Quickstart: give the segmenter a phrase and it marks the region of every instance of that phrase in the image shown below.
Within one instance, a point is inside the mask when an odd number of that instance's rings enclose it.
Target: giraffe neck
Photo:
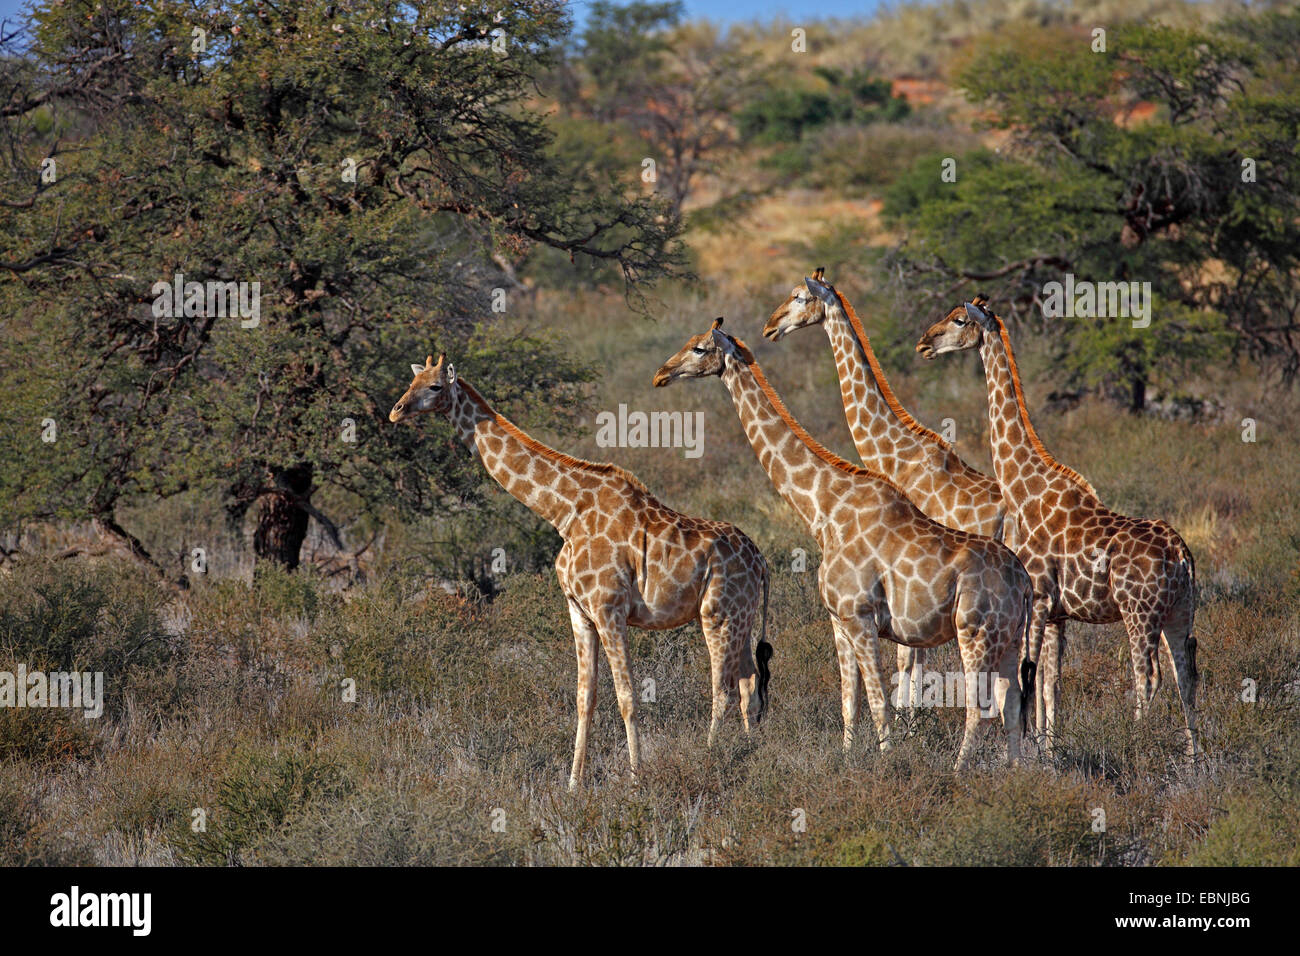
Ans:
[[[1034,473],[1042,475],[1050,484],[1071,483],[1096,498],[1095,490],[1080,474],[1055,461],[1042,444],[1032,426],[1025,403],[1018,371],[1005,326],[998,318],[996,329],[983,333],[980,351],[985,371],[988,396],[991,447],[996,479],[1005,490],[1019,479]],[[1018,510],[1019,501],[1008,503]]]
[[[831,307],[823,324],[834,354],[846,418],[856,448],[863,462],[879,468],[892,477],[904,466],[915,461],[926,450],[926,437],[931,444],[947,447],[941,438],[918,425],[908,417],[909,425],[900,416],[901,409],[886,381],[864,332],[856,327],[846,310]]]
[[[510,494],[557,529],[562,535],[575,513],[575,501],[579,493],[600,483],[604,476],[612,467],[588,463],[556,451],[532,438],[495,410],[468,382],[461,378],[455,386],[449,417],[461,441],[477,451],[486,470]]]
[[[756,363],[748,364],[728,355],[722,376],[752,448],[778,493],[797,513],[815,536],[827,510],[816,491],[835,479],[835,472],[861,472],[846,463],[834,464],[832,455],[807,436],[798,434],[795,429],[799,427],[766,383]]]

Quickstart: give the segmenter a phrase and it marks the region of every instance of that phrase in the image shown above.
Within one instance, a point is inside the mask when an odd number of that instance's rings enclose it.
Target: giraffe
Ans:
[[[1017,551],[1035,585],[1031,656],[1043,649],[1041,691],[1035,702],[1036,726],[1050,754],[1054,741],[1060,668],[1065,646],[1064,622],[1107,623],[1122,620],[1128,634],[1131,664],[1136,688],[1135,719],[1141,719],[1160,686],[1159,646],[1162,641],[1172,660],[1185,723],[1186,752],[1193,760],[1199,752],[1195,715],[1196,640],[1192,635],[1195,605],[1194,559],[1191,551],[1173,528],[1163,521],[1122,515],[1105,507],[1090,484],[1074,470],[1057,462],[1043,446],[1031,424],[1006,325],[986,307],[987,297],[977,296],[973,302],[955,309],[925,332],[915,348],[925,358],[977,347],[983,362],[987,384],[992,452],[996,473],[1016,526]],[[1044,643],[1044,631],[1055,624]]]
[[[776,489],[815,536],[823,556],[818,573],[819,593],[830,617],[840,671],[844,751],[852,749],[862,685],[866,690],[882,749],[889,748],[889,703],[881,687],[880,637],[910,646],[936,647],[956,638],[963,664],[967,725],[954,769],[969,766],[982,716],[976,685],[991,680],[1008,738],[1008,761],[1018,763],[1023,691],[1018,685],[1019,675],[1031,687],[1033,669],[1027,664],[1018,675],[1019,653],[1030,623],[1031,588],[1027,574],[1013,554],[999,542],[931,522],[887,477],[841,460],[816,442],[789,413],[744,343],[722,332],[718,318],[707,332],[691,337],[653,376],[657,388],[682,378],[720,377],[728,391],[753,449]]]
[[[847,424],[862,463],[891,479],[924,514],[943,525],[1011,543],[1004,534],[1010,527],[998,482],[967,464],[947,441],[915,420],[901,405],[887,382],[861,321],[846,297],[824,280],[824,268],[818,268],[773,311],[763,330],[764,337],[774,342],[799,329],[821,324],[830,342],[838,375]],[[900,689],[911,711],[919,698],[926,650],[899,646]]]
[[[664,630],[699,621],[710,657],[712,704],[709,745],[739,694],[741,720],[746,731],[760,722],[767,708],[772,648],[766,637],[769,576],[766,562],[756,545],[732,524],[682,515],[661,504],[636,477],[613,464],[588,462],[557,451],[532,438],[495,410],[441,355],[435,365],[430,354],[423,366],[412,364],[413,380],[389,413],[394,424],[421,412],[447,416],[461,441],[477,452],[487,472],[508,492],[556,528],[564,542],[554,565],[568,607],[576,646],[578,678],[575,750],[569,787],[576,790],[583,775],[597,686],[597,640],[604,646],[625,728],[632,773],[639,768],[639,741],[626,627]],[[751,656],[750,637],[761,594],[762,625],[755,655]]]

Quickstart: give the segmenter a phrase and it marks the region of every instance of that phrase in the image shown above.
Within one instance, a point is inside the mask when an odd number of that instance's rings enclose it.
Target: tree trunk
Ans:
[[[299,566],[300,550],[308,529],[309,514],[298,502],[309,499],[314,474],[310,464],[300,464],[279,473],[276,485],[285,490],[272,492],[263,496],[253,543],[257,560],[274,562],[289,570]]]
[[[1140,375],[1135,375],[1131,380],[1131,391],[1130,412],[1134,414],[1138,414],[1142,413],[1145,407],[1146,381],[1144,377]]]

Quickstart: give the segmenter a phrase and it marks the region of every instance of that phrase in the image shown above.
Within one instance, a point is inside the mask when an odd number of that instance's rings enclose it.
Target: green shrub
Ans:
[[[1213,821],[1202,844],[1191,851],[1182,862],[1186,865],[1202,867],[1219,866],[1281,866],[1294,867],[1300,864],[1300,812],[1294,800],[1282,801],[1275,794],[1264,793],[1256,795],[1237,797],[1228,801],[1227,812]]]
[[[316,799],[335,800],[350,791],[352,783],[339,763],[321,754],[248,750],[236,753],[224,770],[218,784],[215,804],[207,814],[206,829],[195,833],[188,818],[182,822],[177,841],[178,854],[187,862],[204,865],[242,865],[249,862],[246,852],[253,844],[282,826]]]

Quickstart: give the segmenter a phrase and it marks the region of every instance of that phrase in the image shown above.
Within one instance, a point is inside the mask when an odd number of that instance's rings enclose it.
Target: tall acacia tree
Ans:
[[[680,270],[679,223],[662,201],[628,190],[577,191],[547,155],[551,132],[529,104],[534,80],[569,27],[560,0],[469,5],[447,0],[416,4],[370,0],[155,0],[49,0],[0,61],[0,324],[0,384],[11,405],[0,447],[0,526],[53,517],[91,519],[150,560],[116,515],[123,502],[199,489],[221,494],[233,516],[257,506],[256,557],[295,566],[311,515],[338,536],[319,503],[324,487],[363,510],[395,505],[400,513],[426,513],[472,493],[478,481],[442,443],[418,444],[411,430],[388,427],[384,416],[400,370],[437,344],[474,350],[474,378],[508,402],[525,396],[559,408],[587,372],[541,340],[515,340],[504,347],[474,333],[501,283],[492,261],[542,247],[560,250],[573,260],[615,264],[631,289]],[[163,301],[162,285],[178,278],[259,293],[257,318]]]
[[[940,177],[943,155],[927,158],[893,188],[885,210],[910,230],[908,241],[888,264],[909,291],[930,290],[946,309],[958,289],[986,288],[1015,312],[1041,304],[1045,284],[1072,274],[1081,280],[1150,282],[1155,304],[1147,329],[1110,317],[1052,320],[1059,363],[1080,383],[1117,385],[1134,411],[1143,408],[1148,383],[1177,368],[1194,367],[1231,349],[1295,376],[1300,368],[1300,161],[1294,146],[1300,137],[1300,14],[1293,9],[1223,22],[1205,30],[1129,24],[1109,31],[1103,51],[1087,33],[1025,28],[974,50],[959,82],[1011,140],[996,153],[954,145],[955,182]]]

